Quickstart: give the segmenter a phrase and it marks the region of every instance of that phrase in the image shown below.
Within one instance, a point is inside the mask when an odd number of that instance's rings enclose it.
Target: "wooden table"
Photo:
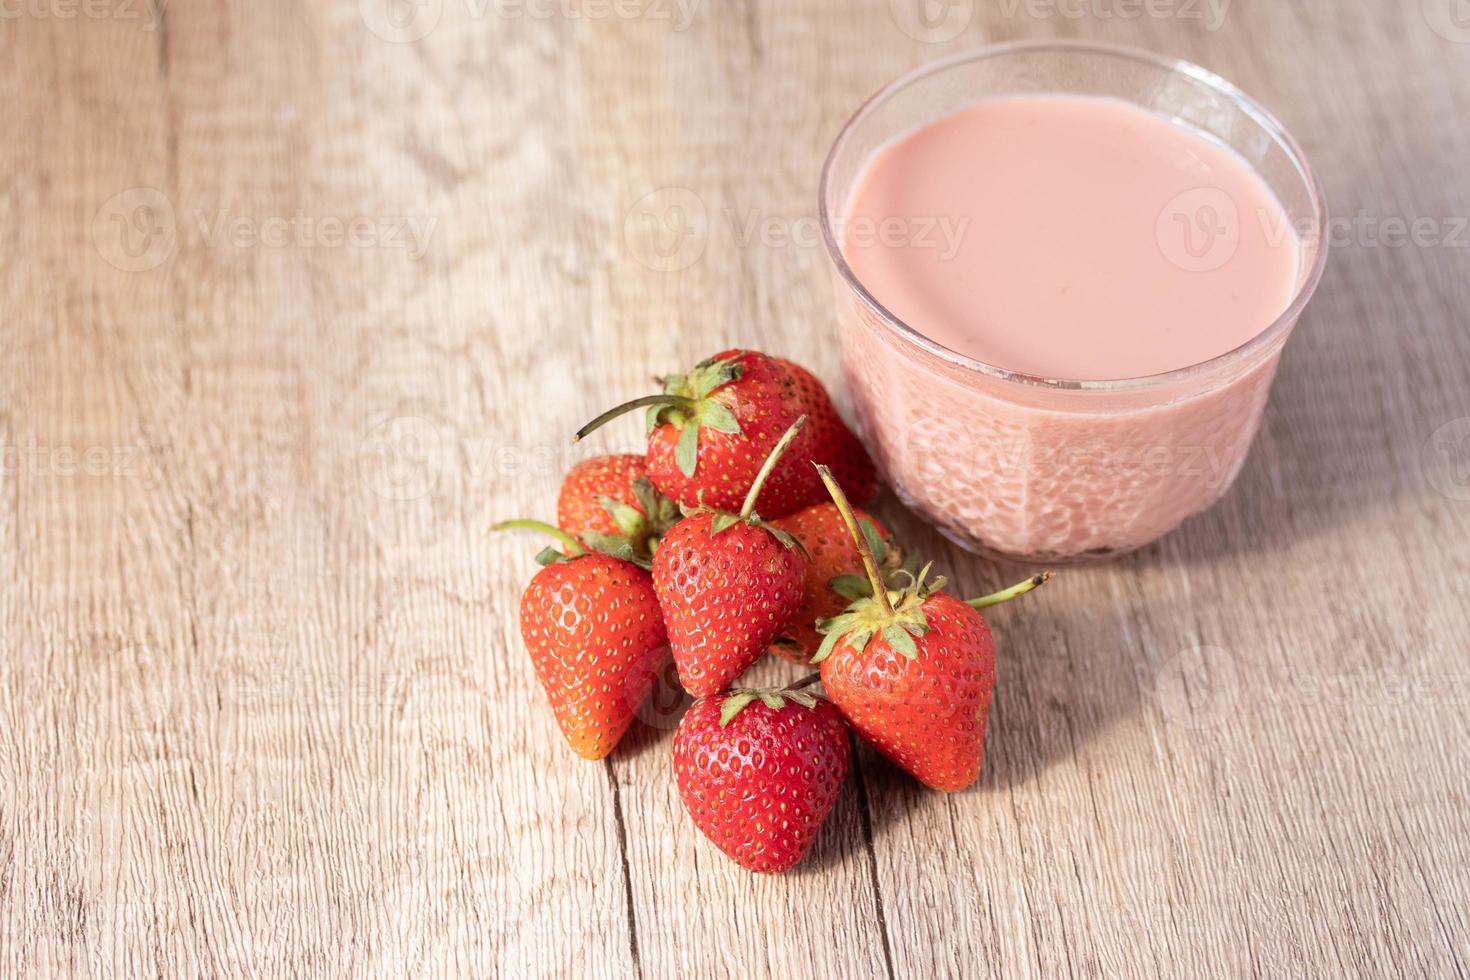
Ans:
[[[1470,895],[1470,330],[1470,30],[1448,2],[1026,0],[821,4],[811,0],[526,0],[184,2],[27,0],[0,18],[0,443],[0,974],[820,976],[1131,975],[1468,975]],[[575,760],[563,746],[521,648],[514,611],[538,544],[483,533],[494,518],[551,514],[559,473],[577,457],[637,442],[636,422],[574,449],[566,436],[601,406],[648,389],[647,377],[736,344],[776,350],[837,379],[828,277],[813,222],[816,170],[835,131],[864,95],[908,67],[984,41],[1053,35],[1112,39],[1178,55],[1222,72],[1278,111],[1308,150],[1339,218],[1326,280],[1287,351],[1260,440],[1225,502],[1139,555],[1067,572],[1026,603],[996,611],[1001,677],[982,784],[957,797],[928,793],[866,751],[806,864],[785,878],[750,876],[722,858],[685,820],[670,773],[668,701],[605,764]],[[882,513],[973,593],[1019,575],[956,551],[890,501]]]

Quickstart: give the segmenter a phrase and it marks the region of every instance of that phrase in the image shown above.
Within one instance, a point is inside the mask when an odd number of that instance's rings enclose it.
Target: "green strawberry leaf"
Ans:
[[[597,501],[612,518],[618,527],[622,534],[630,538],[637,536],[643,530],[646,520],[645,515],[636,508],[607,496],[600,496]]]
[[[740,521],[739,515],[723,512],[717,512],[712,519],[711,528],[711,535],[712,537],[721,533]]]
[[[862,627],[862,618],[858,613],[846,612],[832,618],[816,621],[817,631],[825,635],[823,642],[809,662],[815,664],[825,660],[835,649],[840,642],[846,642],[861,650],[872,635],[872,631]]]
[[[913,638],[907,630],[898,624],[891,624],[883,628],[882,634],[884,641],[892,648],[910,660],[916,660],[919,654]]]
[[[759,695],[754,691],[740,691],[730,694],[721,705],[720,727],[727,727],[733,719]]]
[[[652,434],[659,425],[666,424],[673,424],[682,426],[688,419],[689,413],[686,408],[687,402],[680,403],[666,403],[649,405],[645,413],[645,437]]]
[[[926,580],[933,566],[933,562],[931,561],[923,565],[918,572],[915,584],[916,591],[923,592],[926,587]]]
[[[767,524],[761,523],[760,525],[781,543],[785,547],[797,550],[804,558],[810,561],[811,557],[808,551],[800,541],[784,529]]]
[[[651,561],[636,554],[631,542],[622,537],[594,532],[585,532],[581,537],[587,546],[594,551],[647,568],[651,568]]]
[[[636,500],[645,513],[652,517],[660,507],[659,496],[647,477],[640,477],[633,483],[631,488]]]
[[[641,477],[632,484],[632,490],[636,500],[646,516],[649,528],[651,534],[660,536],[667,531],[678,518],[679,510],[676,504],[658,491],[647,477]]]
[[[568,560],[566,555],[552,547],[548,546],[544,548],[535,556],[535,560],[542,566],[547,566]]]
[[[866,519],[858,519],[859,528],[868,547],[871,551],[877,564],[881,565],[886,555],[887,546],[882,536],[872,522]]]
[[[841,596],[850,600],[855,600],[872,597],[872,587],[865,575],[845,574],[834,577],[828,581],[828,587],[834,592]]]
[[[817,631],[824,634],[844,632],[856,623],[856,617],[851,613],[845,612],[834,617],[817,620],[815,624]]]
[[[695,475],[698,457],[698,447],[699,425],[697,421],[689,420],[685,424],[675,451],[676,463],[685,476],[691,478]]]
[[[697,400],[703,400],[720,387],[738,378],[743,371],[736,356],[724,360],[705,362],[700,365],[692,372],[687,381],[692,397]]]
[[[827,633],[818,649],[808,662],[812,664],[819,664],[828,658],[835,648],[837,643],[842,637],[842,633],[834,631]]]
[[[730,434],[739,434],[742,430],[735,416],[722,404],[713,400],[707,400],[700,403],[698,411],[698,421],[714,430]]]
[[[817,678],[813,677],[793,687],[744,689],[733,689],[728,692],[721,708],[721,727],[725,726],[744,709],[757,700],[773,711],[781,711],[790,702],[809,709],[816,707],[818,699],[810,693],[796,688],[805,686]]]

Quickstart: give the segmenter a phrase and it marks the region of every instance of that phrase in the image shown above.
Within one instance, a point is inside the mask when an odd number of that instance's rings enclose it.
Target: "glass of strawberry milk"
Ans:
[[[1295,142],[1272,116],[1223,79],[1188,63],[1112,46],[1047,40],[988,47],[922,67],[883,88],[859,109],[839,134],[822,171],[819,200],[823,237],[832,262],[845,372],[860,426],[898,496],[965,547],[1003,557],[1050,563],[1110,556],[1141,547],[1219,499],[1237,475],[1255,435],[1283,345],[1322,275],[1327,214],[1320,186]]]

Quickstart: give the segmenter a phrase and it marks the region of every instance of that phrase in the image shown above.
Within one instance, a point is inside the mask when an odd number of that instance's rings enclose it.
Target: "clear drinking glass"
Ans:
[[[824,241],[832,266],[845,373],[858,421],[886,478],[903,501],[964,547],[1003,558],[1055,562],[1117,555],[1150,542],[1220,498],[1238,473],[1260,423],[1280,351],[1323,273],[1327,215],[1321,188],[1296,143],[1272,116],[1225,80],[1195,65],[1125,48],[1088,43],[1046,41],[994,45],[924,66],[886,86],[859,108],[837,137],[822,170],[818,204]],[[982,98],[1023,92],[1119,97],[1217,139],[1246,159],[1277,197],[1302,244],[1295,294],[1280,318],[1240,347],[1202,363],[1151,376],[1105,382],[1045,378],[1008,371],[949,350],[898,319],[871,295],[844,260],[837,231],[855,183],[873,152],[898,136]]]

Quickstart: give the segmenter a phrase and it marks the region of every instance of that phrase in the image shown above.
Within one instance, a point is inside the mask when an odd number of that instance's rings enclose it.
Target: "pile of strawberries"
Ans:
[[[966,788],[980,775],[986,721],[995,681],[994,641],[979,609],[1030,590],[1049,577],[1041,574],[995,595],[965,602],[943,591],[944,580],[903,559],[891,534],[848,500],[868,501],[878,488],[873,462],[815,377],[796,364],[754,351],[732,349],[664,380],[664,391],[620,405],[587,424],[577,437],[634,408],[646,410],[647,453],[591,458],[572,468],[560,492],[556,525],[511,520],[496,527],[538,529],[559,539],[564,550],[546,549],[520,604],[522,637],[563,732],[575,753],[592,760],[606,756],[624,735],[671,650],[681,685],[697,699],[681,719],[672,747],[679,792],[697,827],[740,865],[761,872],[783,872],[801,860],[838,796],[849,762],[849,728],[927,786],[948,792]],[[820,672],[784,688],[743,689],[731,685],[768,651],[798,663],[820,664]],[[805,690],[820,679],[825,699]]]

